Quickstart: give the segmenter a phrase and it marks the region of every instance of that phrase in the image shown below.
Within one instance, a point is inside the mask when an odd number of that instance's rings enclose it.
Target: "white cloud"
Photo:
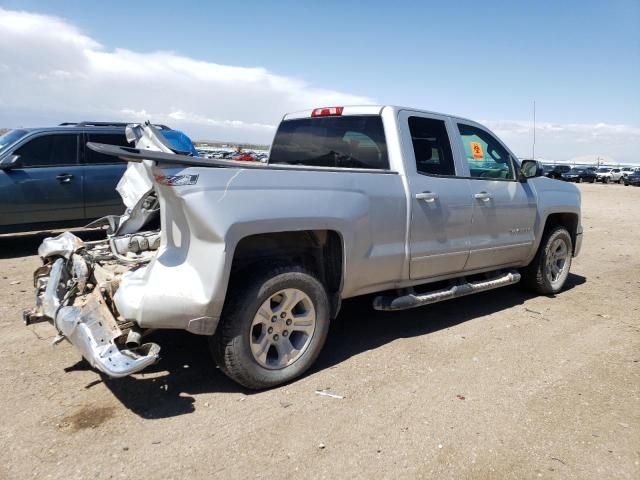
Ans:
[[[631,125],[598,123],[592,124],[536,122],[536,144],[535,148],[536,158],[542,158],[561,161],[590,158],[604,157],[613,162],[623,162],[640,163],[640,155],[636,149],[640,141],[640,127]],[[524,121],[498,121],[486,120],[482,122],[490,128],[518,155],[523,158],[531,158],[533,141],[533,123]]]
[[[274,74],[263,68],[252,68],[214,64],[163,51],[145,53],[119,48],[108,50],[64,20],[50,16],[0,9],[0,126],[82,120],[150,120],[180,128],[197,138],[269,142],[281,117],[286,112],[326,105],[373,103],[369,98],[314,87],[301,80]]]

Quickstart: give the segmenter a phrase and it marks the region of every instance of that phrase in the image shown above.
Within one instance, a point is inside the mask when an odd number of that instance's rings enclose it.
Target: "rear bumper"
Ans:
[[[144,344],[134,349],[124,349],[120,350],[115,341],[123,335],[108,307],[98,291],[96,289],[83,300],[83,305],[62,306],[51,321],[59,333],[60,337],[65,339],[75,346],[90,365],[111,377],[120,378],[137,372],[157,362],[159,358],[160,347],[153,343]],[[25,321],[28,325],[38,320],[28,311],[25,315]],[[56,301],[52,298],[48,298],[44,301],[53,305]]]
[[[122,332],[98,291],[94,290],[86,299],[85,303],[81,306],[67,306],[60,309],[53,324],[65,338],[77,348],[85,359],[95,368],[111,377],[117,378],[126,376],[137,372],[157,362],[159,358],[160,347],[153,343],[144,344],[134,349],[119,349],[114,340],[122,336]]]
[[[136,326],[117,322],[100,288],[86,289],[90,268],[82,256],[73,252],[82,245],[81,240],[63,235],[54,239],[48,239],[43,242],[46,251],[52,255],[47,263],[34,273],[37,295],[35,308],[23,314],[26,325],[48,320],[56,329],[58,333],[55,343],[65,339],[75,346],[90,365],[111,377],[118,378],[138,372],[158,361],[160,347],[153,343],[141,344],[135,342],[136,348],[119,348],[124,345],[124,334]]]

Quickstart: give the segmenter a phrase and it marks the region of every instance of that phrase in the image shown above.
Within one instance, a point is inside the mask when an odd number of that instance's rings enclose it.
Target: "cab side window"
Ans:
[[[35,138],[19,148],[14,153],[20,156],[20,161],[23,166],[28,167],[35,167],[73,165],[77,164],[78,136],[74,134],[58,134],[54,135],[46,135]]]
[[[409,130],[411,135],[417,170],[420,173],[431,175],[451,176],[455,175],[455,170],[451,146],[444,121],[421,117],[412,116],[408,118]]]
[[[512,159],[508,152],[494,137],[484,130],[468,125],[459,123],[458,126],[464,148],[466,158],[470,172],[470,176],[474,178],[503,179],[511,180],[515,179],[515,172]]]

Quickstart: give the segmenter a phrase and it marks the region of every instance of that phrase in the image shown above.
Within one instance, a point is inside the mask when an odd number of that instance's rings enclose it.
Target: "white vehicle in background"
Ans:
[[[638,170],[636,167],[623,167],[621,168],[622,176],[625,177],[626,177],[631,174]]]
[[[596,181],[600,181],[606,184],[606,183],[615,182],[620,183],[622,182],[623,174],[621,168],[616,168],[602,167],[597,170],[596,175]]]

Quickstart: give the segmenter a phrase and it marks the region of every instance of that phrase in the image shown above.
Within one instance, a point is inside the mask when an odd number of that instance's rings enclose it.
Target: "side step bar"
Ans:
[[[375,298],[373,302],[373,308],[377,310],[388,311],[404,310],[418,307],[489,290],[513,284],[520,282],[521,274],[515,271],[511,271],[486,280],[471,282],[466,282],[446,288],[422,294],[415,294],[413,293],[401,296],[382,295]]]

